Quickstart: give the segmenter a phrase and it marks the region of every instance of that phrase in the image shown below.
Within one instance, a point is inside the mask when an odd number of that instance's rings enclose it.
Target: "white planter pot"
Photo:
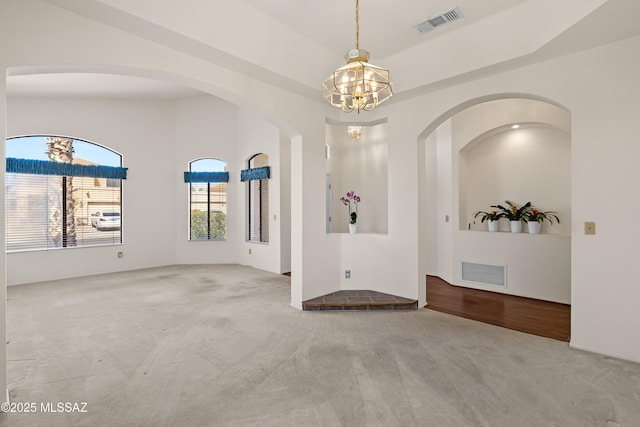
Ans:
[[[530,221],[526,224],[528,224],[528,230],[530,234],[539,234],[541,229],[541,222],[534,221]]]
[[[522,232],[522,222],[520,221],[510,221],[511,232],[514,233],[518,233]]]
[[[351,224],[350,222],[349,227],[349,233],[352,234],[356,234],[357,232],[357,224]]]
[[[488,231],[493,232],[497,232],[499,228],[499,220],[489,220],[487,221],[488,225]]]

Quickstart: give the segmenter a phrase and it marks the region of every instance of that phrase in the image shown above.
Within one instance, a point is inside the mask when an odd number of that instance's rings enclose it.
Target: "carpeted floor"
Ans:
[[[566,343],[501,328],[429,310],[348,312],[299,311],[289,306],[289,278],[239,266],[176,266],[12,287],[8,289],[8,371],[11,402],[37,405],[35,413],[0,414],[1,426],[527,426],[640,426],[640,365],[570,349]],[[86,403],[86,413],[50,413],[58,402]]]

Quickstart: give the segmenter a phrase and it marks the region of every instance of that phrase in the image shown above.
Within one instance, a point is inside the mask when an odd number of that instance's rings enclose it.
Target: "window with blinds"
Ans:
[[[248,181],[248,209],[247,240],[253,242],[269,242],[269,179],[253,179]],[[248,165],[250,170],[268,166],[268,155],[260,153],[255,155],[249,160]]]
[[[226,240],[227,191],[227,182],[190,182],[190,199],[189,240]],[[190,163],[190,172],[226,172],[227,168],[226,163],[221,160],[210,158],[196,160]]]
[[[5,188],[6,252],[52,249],[122,244],[122,206],[121,201],[122,179],[93,176],[63,176],[41,171],[22,171],[6,173]],[[67,163],[73,166],[121,166],[121,156],[108,149],[89,142],[70,138],[47,136],[31,136],[8,139],[6,144],[7,158],[40,164]]]

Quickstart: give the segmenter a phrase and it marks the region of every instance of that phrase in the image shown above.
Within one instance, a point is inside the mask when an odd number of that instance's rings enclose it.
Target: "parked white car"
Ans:
[[[103,212],[99,211],[91,215],[91,225],[98,230],[107,229],[119,229],[121,226],[121,218],[119,212]]]

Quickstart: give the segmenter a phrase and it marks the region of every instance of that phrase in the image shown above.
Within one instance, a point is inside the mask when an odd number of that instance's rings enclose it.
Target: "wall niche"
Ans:
[[[349,233],[349,209],[339,199],[350,191],[354,191],[362,199],[358,206],[358,233],[371,233],[386,234],[388,230],[388,167],[387,163],[388,143],[388,130],[386,121],[371,123],[341,123],[332,121],[326,124],[326,197],[327,209],[326,232],[331,233]],[[349,125],[358,125],[362,130],[357,139],[349,135],[348,130]]]
[[[486,114],[480,114],[482,109],[491,108],[491,105],[483,105],[455,116],[452,122],[454,145],[461,147],[458,153],[459,229],[486,230],[488,225],[477,220],[473,224],[473,213],[479,210],[490,211],[490,206],[509,200],[519,206],[529,201],[542,211],[556,211],[562,222],[551,226],[547,221],[543,225],[543,233],[570,235],[571,228],[571,138],[569,129],[562,124],[568,121],[568,112],[554,105],[532,100],[504,100],[499,103],[503,107],[509,107],[509,117],[502,117],[508,121],[475,135],[469,132],[472,128],[481,129],[473,124],[478,120],[486,120]],[[508,231],[509,225],[507,220],[500,220],[500,231]],[[554,114],[555,120],[543,121],[545,117]]]

